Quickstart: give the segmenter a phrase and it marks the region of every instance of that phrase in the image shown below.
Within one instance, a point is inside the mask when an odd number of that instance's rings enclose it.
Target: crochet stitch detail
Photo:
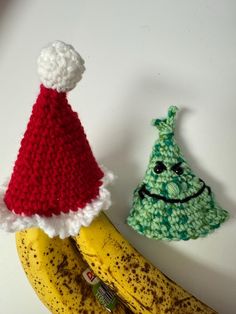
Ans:
[[[41,85],[41,91],[33,108],[32,114],[22,141],[19,152],[4,200],[8,208],[17,214],[29,216],[36,214],[48,217],[62,213],[67,213],[85,207],[91,200],[96,199],[99,193],[99,188],[102,184],[103,173],[93,155],[77,113],[73,111],[67,100],[66,93],[59,93],[53,89],[48,89]]]
[[[147,169],[143,180],[138,186],[134,193],[132,208],[129,216],[127,220],[128,224],[139,233],[151,238],[165,240],[184,240],[193,239],[206,236],[220,226],[228,217],[228,212],[221,208],[216,202],[210,188],[202,180],[195,176],[191,169],[185,160],[174,138],[175,117],[178,109],[174,105],[169,108],[167,118],[153,120],[152,124],[158,128],[159,132],[159,138],[155,143],[152,151]]]
[[[85,69],[83,60],[71,45],[59,41],[55,41],[41,51],[38,61],[38,72],[42,82],[41,87],[23,138],[20,147],[11,177],[6,187],[0,190],[0,228],[10,232],[19,231],[26,228],[35,227],[42,228],[50,237],[59,236],[63,238],[77,235],[81,226],[88,226],[102,209],[106,210],[110,205],[110,195],[105,186],[112,180],[113,175],[99,166],[94,156],[77,113],[73,111],[67,100],[66,92],[72,89],[81,78]]]
[[[72,90],[81,79],[82,75],[85,70],[84,61],[75,49],[70,45],[60,41],[55,41],[43,49],[37,61],[38,67],[38,73],[41,81],[45,87],[54,89],[60,92],[66,92]]]
[[[27,228],[35,227],[36,226],[44,230],[44,231],[49,237],[53,237],[58,236],[63,239],[69,236],[75,236],[79,233],[81,226],[88,226],[92,221],[100,212],[102,210],[106,210],[111,206],[110,192],[106,188],[107,184],[113,181],[114,177],[112,173],[103,168],[104,176],[102,180],[102,184],[99,189],[99,193],[97,197],[91,203],[86,205],[81,211],[78,207],[77,211],[70,211],[67,213],[63,213],[59,215],[54,215],[50,217],[40,216],[36,214],[29,217],[22,215],[18,215],[13,212],[9,211],[5,204],[3,200],[3,196],[5,192],[5,188],[0,188],[0,221],[2,221],[1,228],[8,232],[15,232]]]

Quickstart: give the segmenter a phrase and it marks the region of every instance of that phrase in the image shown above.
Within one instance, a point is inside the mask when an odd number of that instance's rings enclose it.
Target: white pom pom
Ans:
[[[55,89],[59,92],[66,92],[72,90],[80,80],[85,69],[84,65],[84,61],[81,57],[75,50],[72,46],[60,41],[55,41],[48,46],[42,49],[41,53],[37,61],[38,67],[38,73],[41,81],[45,87]]]

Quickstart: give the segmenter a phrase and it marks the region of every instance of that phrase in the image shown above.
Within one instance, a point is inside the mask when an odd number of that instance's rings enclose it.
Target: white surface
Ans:
[[[236,154],[235,144],[236,126],[236,91],[235,87],[236,67],[236,5],[235,1],[205,0],[165,0],[129,1],[55,0],[15,1],[6,0],[0,2],[0,87],[1,91],[0,114],[0,181],[10,174],[29,115],[39,89],[36,62],[40,49],[53,39],[60,39],[72,44],[85,60],[86,72],[78,87],[70,95],[70,101],[74,109],[78,111],[97,158],[119,176],[112,189],[114,205],[110,212],[113,222],[140,251],[164,272],[194,294],[223,314],[234,314],[236,306],[236,239],[236,222],[235,218],[236,200],[235,166]],[[144,173],[152,146],[157,134],[150,122],[152,118],[164,116],[169,104],[178,104],[183,109],[179,116],[177,133],[180,145],[193,169],[212,187],[220,204],[231,212],[231,219],[216,232],[205,239],[185,242],[171,243],[149,240],[138,235],[124,224],[129,208],[132,192]],[[16,256],[14,236],[0,232],[1,257],[0,262],[0,301],[2,313],[11,314],[27,313],[42,314],[49,313],[38,300],[28,283]]]

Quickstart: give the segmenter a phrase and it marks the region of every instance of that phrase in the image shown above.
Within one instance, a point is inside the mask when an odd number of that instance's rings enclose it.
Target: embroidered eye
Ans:
[[[163,162],[159,161],[156,163],[156,166],[154,168],[155,173],[159,174],[166,170],[166,167]]]
[[[181,162],[180,162],[176,164],[171,167],[172,172],[173,171],[178,175],[182,175],[184,171],[183,168],[182,166],[181,168]]]

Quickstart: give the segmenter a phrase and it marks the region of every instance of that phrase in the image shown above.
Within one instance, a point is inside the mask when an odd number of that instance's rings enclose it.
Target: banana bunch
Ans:
[[[204,304],[167,277],[150,263],[127,242],[104,214],[100,214],[92,223],[89,227],[81,229],[80,234],[74,238],[79,249],[84,258],[97,276],[117,293],[118,297],[120,297],[134,313],[151,314],[160,314],[164,313],[175,314],[193,314],[198,313],[205,314],[216,313],[215,311]]]
[[[89,266],[98,277],[117,294],[120,301],[112,313],[160,314],[164,313],[177,314],[193,314],[197,313],[212,314],[216,312],[187,292],[166,276],[149,262],[129,244],[108,219],[105,214],[100,214],[89,227],[82,227],[78,236],[62,240],[57,237],[52,239],[47,236],[44,232],[37,228],[32,228],[16,233],[16,239],[17,249],[22,265],[31,284],[41,300],[53,314],[98,314],[107,313],[106,309],[98,302],[89,286],[82,277],[83,271]]]
[[[44,232],[37,228],[32,228],[16,233],[16,239],[17,249],[22,265],[31,284],[40,299],[52,314],[104,314],[108,311],[98,302],[93,293],[91,287],[83,278],[82,274],[88,266],[83,260],[81,256],[69,238],[62,240],[57,237],[52,239],[47,236]],[[121,314],[130,313],[123,304],[118,303],[113,313]]]

